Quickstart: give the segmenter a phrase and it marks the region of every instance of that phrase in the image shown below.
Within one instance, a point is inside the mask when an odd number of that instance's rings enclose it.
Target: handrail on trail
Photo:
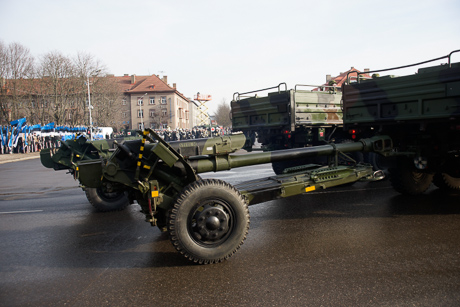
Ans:
[[[281,91],[281,87],[283,84],[285,88],[284,91],[287,91],[287,84],[284,82],[276,86],[258,90],[241,93],[237,92],[236,91],[233,95],[233,101],[240,100],[240,98],[244,96],[243,95],[255,93],[272,89],[278,89],[278,93],[282,92]],[[237,95],[237,99],[235,99],[235,95]],[[246,96],[249,97],[253,97],[251,96]]]
[[[460,52],[460,48],[459,50],[455,50],[451,52],[447,55],[433,59],[413,64],[390,68],[377,70],[361,72],[353,71],[347,73],[347,79],[346,83],[349,84],[350,82],[350,76],[348,75],[356,73],[357,74],[356,78],[358,83],[360,82],[360,75],[365,74],[376,73],[386,71],[401,69],[420,65],[428,63],[447,58],[448,62],[449,68],[451,68],[451,55],[454,53]]]

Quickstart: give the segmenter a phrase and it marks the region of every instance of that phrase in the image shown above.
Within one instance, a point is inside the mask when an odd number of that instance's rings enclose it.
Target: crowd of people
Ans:
[[[163,138],[167,142],[171,141],[175,141],[193,139],[206,138],[213,137],[230,134],[232,129],[228,128],[224,128],[222,129],[218,127],[208,128],[196,127],[192,129],[161,130],[155,130],[156,133]]]
[[[61,142],[69,139],[73,139],[78,136],[83,136],[89,138],[89,134],[86,132],[73,133],[60,131],[61,132],[49,131],[45,132],[37,131],[22,132],[12,129],[2,129],[0,154],[24,153],[37,152],[45,148],[60,148]],[[154,131],[167,142],[174,141],[213,137],[230,134],[232,129],[226,128],[214,127],[210,128],[202,127],[195,127],[192,129],[177,129],[173,130],[169,129],[157,130]],[[135,135],[135,133],[129,134],[126,132],[114,133],[105,135],[106,139],[123,137]]]
[[[44,135],[37,133],[28,133],[27,135],[24,133],[19,133],[18,137],[12,139],[11,138],[12,142],[2,142],[0,151],[0,155],[1,154],[24,153],[37,152],[44,148],[58,148],[60,145],[61,136],[57,135],[49,135],[51,134]]]

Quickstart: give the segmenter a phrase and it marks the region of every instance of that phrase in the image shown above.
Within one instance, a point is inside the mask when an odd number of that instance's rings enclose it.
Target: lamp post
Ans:
[[[89,76],[89,72],[87,76],[87,81],[88,99],[89,121],[90,119],[90,139],[92,142],[93,138],[93,127],[92,114],[91,112],[94,107],[91,105],[90,92],[90,87]],[[98,69],[93,72],[93,77],[98,75],[101,71],[101,69]]]
[[[92,104],[91,106],[90,93],[90,89],[89,76],[87,76],[87,80],[88,98],[88,106],[89,112],[90,130],[90,139],[92,142],[93,138],[93,132],[92,119],[92,115],[91,111],[93,108]]]

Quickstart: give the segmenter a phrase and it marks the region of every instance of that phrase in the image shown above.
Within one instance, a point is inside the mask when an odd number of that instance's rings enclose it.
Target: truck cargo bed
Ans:
[[[343,119],[345,125],[364,124],[374,125],[390,124],[411,121],[421,122],[426,121],[442,121],[446,119],[460,117],[460,63],[455,63],[450,66],[446,65],[419,69],[417,74],[401,77],[386,76],[349,84],[343,86],[343,110],[345,115]]]

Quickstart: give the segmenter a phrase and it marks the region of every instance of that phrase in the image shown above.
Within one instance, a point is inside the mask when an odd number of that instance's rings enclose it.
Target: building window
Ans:
[[[155,123],[150,123],[150,128],[152,129],[156,129],[156,127]]]
[[[137,112],[138,116],[136,117],[140,118],[143,118],[143,110],[138,110]]]
[[[155,97],[150,97],[149,102],[150,105],[154,105],[155,103]]]
[[[164,117],[165,116],[167,115],[167,110],[166,109],[162,109],[162,113]]]
[[[156,111],[152,110],[150,112],[150,117],[155,117],[155,112]]]
[[[139,123],[138,125],[138,129],[141,130],[143,130],[143,123]]]
[[[127,113],[126,112],[122,112],[122,118],[126,118],[127,117]]]
[[[139,105],[143,105],[143,98],[138,98],[138,100],[137,104]]]
[[[127,104],[127,100],[125,99],[122,100],[122,105],[126,105]]]
[[[167,103],[166,100],[166,96],[161,96],[161,104],[165,105]]]
[[[166,124],[162,124],[163,128],[163,129],[167,129],[168,127],[169,126],[165,123]]]

